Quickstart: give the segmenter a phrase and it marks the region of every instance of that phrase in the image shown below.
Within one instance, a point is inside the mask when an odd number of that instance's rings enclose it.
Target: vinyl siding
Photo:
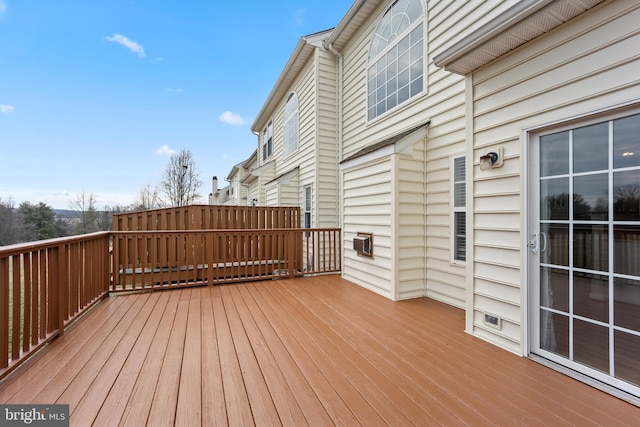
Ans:
[[[503,146],[505,163],[502,168],[485,172],[474,166],[473,187],[474,208],[473,279],[473,334],[523,355],[525,349],[524,298],[527,290],[526,265],[526,226],[522,208],[526,207],[527,185],[526,139],[522,134],[523,129],[542,126],[592,112],[609,108],[621,103],[640,98],[640,56],[637,48],[640,44],[640,5],[632,1],[615,1],[601,5],[473,73],[474,163],[487,147]],[[503,317],[502,330],[496,331],[482,325],[482,311]]]
[[[278,206],[279,202],[279,196],[278,187],[276,183],[271,183],[265,187],[265,206]]]
[[[301,206],[302,203],[301,199],[301,195],[299,191],[298,176],[293,176],[285,183],[279,185],[279,206]]]
[[[337,62],[335,56],[329,52],[317,49],[316,62],[317,71],[316,88],[316,131],[315,158],[316,182],[313,188],[314,195],[313,199],[317,201],[312,208],[317,217],[312,218],[312,222],[317,228],[334,227],[339,226],[338,196],[339,178],[338,172],[337,97]]]
[[[367,123],[366,68],[369,45],[377,22],[391,2],[383,2],[343,49],[344,63],[344,158],[348,157],[367,146],[398,134],[403,130],[430,120],[426,147],[414,151],[414,159],[403,158],[389,178],[399,190],[397,204],[388,205],[390,216],[398,218],[398,224],[392,231],[396,233],[392,241],[397,243],[393,263],[387,263],[385,268],[398,265],[397,278],[394,271],[387,272],[388,287],[396,287],[397,297],[401,299],[425,295],[461,308],[466,307],[467,277],[465,265],[451,265],[450,218],[450,155],[465,153],[465,89],[464,78],[437,68],[430,62],[434,52],[452,39],[456,32],[463,31],[477,19],[488,19],[506,6],[500,2],[491,2],[495,6],[489,7],[483,2],[448,2],[428,1],[425,45],[426,69],[424,94]],[[346,190],[350,183],[345,181],[345,210],[351,196]],[[361,273],[347,271],[352,266],[345,261],[346,275],[354,276]],[[458,21],[454,30],[448,27],[452,18]],[[347,231],[349,218],[345,211],[344,226]],[[360,282],[367,282],[362,275]],[[380,286],[376,278],[375,286]]]
[[[343,210],[344,218],[343,233],[344,239],[343,250],[344,256],[343,277],[366,288],[393,300],[394,292],[392,285],[394,281],[392,251],[392,222],[391,214],[393,202],[392,167],[391,158],[387,158],[344,171],[344,205]],[[358,232],[373,233],[373,258],[358,256],[352,248],[352,241]]]
[[[398,235],[397,243],[398,247],[398,300],[425,296],[426,245],[425,178],[426,142],[422,139],[412,145],[412,156],[404,155],[399,155],[398,162],[399,167],[398,176],[399,184],[397,189]]]
[[[312,185],[314,189],[313,196],[312,223],[313,227],[336,227],[338,223],[337,129],[337,84],[335,59],[332,54],[321,49],[315,49],[314,53],[301,70],[289,89],[274,109],[272,117],[273,125],[273,152],[272,157],[275,161],[275,177],[280,176],[298,167],[298,178],[285,185],[269,186],[266,193],[266,203],[270,205],[281,204],[302,206],[304,185]],[[298,149],[286,157],[283,156],[283,113],[287,97],[294,91],[298,98]]]

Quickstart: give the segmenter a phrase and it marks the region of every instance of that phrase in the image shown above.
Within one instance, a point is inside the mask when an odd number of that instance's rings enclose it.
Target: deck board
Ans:
[[[216,327],[213,311],[213,298],[220,298],[218,288],[213,288],[211,291],[202,293],[202,323],[201,327],[202,337],[202,393],[205,398],[202,403],[202,412],[203,420],[208,420],[209,425],[216,426],[227,426],[227,415],[224,391],[222,385],[222,372]]]
[[[180,298],[177,304],[177,308],[168,343],[164,353],[157,356],[162,358],[162,365],[149,413],[148,424],[156,426],[174,425],[179,388],[183,356],[185,349],[185,338],[190,304],[188,299],[184,297],[191,289],[178,290]]]
[[[166,352],[180,297],[180,291],[174,292],[162,292],[169,297],[163,313],[162,318],[154,335],[153,340],[140,371],[137,376],[135,385],[131,393],[130,398],[120,419],[121,425],[132,426],[139,425],[139,420],[148,418],[150,412],[157,384],[159,380],[164,358]],[[101,417],[101,414],[108,413],[111,409],[108,405],[104,405],[98,416],[98,421]]]
[[[322,276],[124,295],[107,298],[37,356],[0,383],[0,403],[70,403],[72,425],[170,426],[175,425],[408,425],[640,425],[640,409],[532,361],[513,354],[464,333],[464,311],[425,298],[395,303],[334,276]]]

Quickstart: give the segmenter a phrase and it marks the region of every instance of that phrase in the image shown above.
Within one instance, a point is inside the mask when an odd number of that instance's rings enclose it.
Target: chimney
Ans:
[[[216,176],[213,176],[212,181],[212,194],[216,194],[218,190],[218,180]]]

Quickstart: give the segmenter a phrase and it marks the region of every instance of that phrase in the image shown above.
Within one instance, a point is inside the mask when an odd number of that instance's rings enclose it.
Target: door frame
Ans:
[[[539,172],[534,172],[534,167],[539,167],[539,155],[532,150],[538,147],[536,143],[541,135],[573,129],[617,118],[640,113],[640,98],[593,110],[556,120],[538,124],[527,128],[522,128],[521,139],[523,143],[522,152],[522,221],[523,273],[522,308],[523,334],[523,355],[562,373],[634,404],[640,407],[640,397],[615,386],[616,382],[627,383],[607,375],[609,383],[597,378],[603,374],[585,365],[586,373],[577,371],[543,356],[532,352],[539,339],[539,296],[535,294],[539,291],[539,261],[540,251],[534,254],[531,249],[531,237],[535,230],[540,240],[539,221],[539,213],[534,213],[532,209],[539,209],[540,198],[539,179]]]

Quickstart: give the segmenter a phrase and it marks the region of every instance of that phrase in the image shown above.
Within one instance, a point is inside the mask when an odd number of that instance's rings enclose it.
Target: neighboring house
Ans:
[[[257,199],[257,204],[271,206],[300,206],[303,214],[303,227],[338,227],[338,192],[337,99],[336,57],[325,49],[322,44],[330,34],[329,30],[302,37],[251,127],[254,134],[258,135],[258,149],[256,155],[256,165],[244,180],[249,186],[250,199]]]
[[[213,176],[212,181],[212,191],[208,197],[208,204],[213,205],[223,205],[228,199],[229,191],[229,187],[219,188],[218,185],[218,180],[216,176]]]
[[[249,173],[244,166],[246,161],[233,166],[226,179],[229,184],[228,187],[228,198],[223,205],[244,206],[248,206],[248,187],[240,181]]]
[[[250,157],[243,163],[243,167],[246,172],[240,181],[240,184],[247,188],[247,206],[254,206],[258,205],[259,195],[260,193],[259,180],[257,175],[252,175],[252,173],[257,167],[257,150],[254,150]]]

